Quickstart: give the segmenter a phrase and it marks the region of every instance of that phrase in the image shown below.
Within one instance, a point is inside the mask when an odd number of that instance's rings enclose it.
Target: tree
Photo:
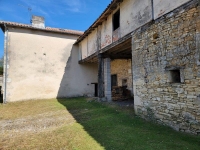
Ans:
[[[3,75],[3,67],[4,57],[3,55],[0,59],[0,75]]]

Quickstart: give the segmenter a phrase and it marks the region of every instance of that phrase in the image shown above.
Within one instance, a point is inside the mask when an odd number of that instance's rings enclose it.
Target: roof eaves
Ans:
[[[84,32],[74,30],[70,30],[64,29],[55,28],[47,27],[43,29],[41,28],[32,27],[31,25],[24,24],[12,22],[2,21],[0,21],[0,24],[1,26],[5,24],[8,26],[11,26],[18,27],[31,29],[44,31],[51,32],[62,33],[66,34],[75,35],[81,36],[83,33]]]
[[[5,29],[4,24],[0,24],[0,27],[3,32],[5,32]]]

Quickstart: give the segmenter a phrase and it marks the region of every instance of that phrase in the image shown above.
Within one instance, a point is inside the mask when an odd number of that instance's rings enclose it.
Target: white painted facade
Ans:
[[[152,9],[151,0],[126,0],[120,4],[120,25],[121,37],[122,37],[133,31],[139,27],[143,25],[152,20]]]
[[[89,56],[88,53],[88,38],[86,38],[79,44],[81,47],[81,49],[82,53],[81,51],[82,57],[82,59],[84,59],[88,57]]]
[[[7,102],[20,101],[18,100],[40,99],[44,99],[65,97],[82,96],[84,95],[93,96],[94,92],[94,88],[91,82],[97,82],[97,65],[82,65],[78,64],[78,56],[79,51],[78,46],[73,45],[76,40],[78,36],[58,33],[53,33],[30,29],[16,28],[11,28],[7,27],[9,28],[8,37],[8,60],[7,64],[8,68],[7,73],[7,79],[6,98]]]
[[[153,0],[154,4],[153,2],[154,6],[154,19],[156,19],[169,12],[182,5],[186,3],[187,2],[192,1],[190,0]]]
[[[107,18],[102,24],[98,26],[98,30],[100,30],[101,35],[97,35],[97,28],[91,33],[82,41],[81,40],[82,50],[82,59],[87,58],[84,56],[90,56],[92,54],[97,50],[97,38],[100,38],[100,49],[102,49],[111,44],[114,42],[113,39],[113,16],[117,10],[120,10],[120,28],[119,26],[120,37],[122,37],[130,33],[139,27],[147,23],[152,20],[152,9],[151,0],[124,0]],[[88,42],[85,41],[89,40],[88,41]],[[87,55],[86,54],[88,51]]]
[[[110,15],[105,22],[103,22],[101,29],[101,49],[111,44],[112,42],[112,15]]]
[[[97,50],[97,29],[95,29],[88,37],[88,56],[89,56],[96,52]]]

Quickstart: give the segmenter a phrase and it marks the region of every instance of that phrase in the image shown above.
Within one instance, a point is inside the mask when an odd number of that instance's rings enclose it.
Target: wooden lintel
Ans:
[[[123,2],[123,0],[118,0],[119,3]]]
[[[122,55],[124,54],[113,55],[107,54],[103,54],[102,57],[105,58],[118,59],[131,59],[132,57],[133,56],[128,54]]]
[[[117,4],[116,6],[113,6],[109,9],[113,11],[114,10],[117,8]]]
[[[99,98],[103,98],[104,96],[104,83],[103,85],[104,81],[104,76],[103,73],[104,75],[103,68],[104,68],[103,64],[104,66],[102,54],[98,54],[98,96]]]
[[[118,55],[116,56],[110,56],[111,59],[132,59],[132,55]]]

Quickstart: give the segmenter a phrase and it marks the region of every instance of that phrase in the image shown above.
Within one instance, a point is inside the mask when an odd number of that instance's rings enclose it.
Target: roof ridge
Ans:
[[[79,36],[83,34],[85,32],[81,31],[68,29],[59,28],[51,27],[39,28],[31,26],[33,25],[21,23],[16,22],[6,21],[0,20],[0,24],[4,24],[14,26],[20,27],[33,29],[46,31],[51,32],[65,33],[68,34],[79,35]]]

